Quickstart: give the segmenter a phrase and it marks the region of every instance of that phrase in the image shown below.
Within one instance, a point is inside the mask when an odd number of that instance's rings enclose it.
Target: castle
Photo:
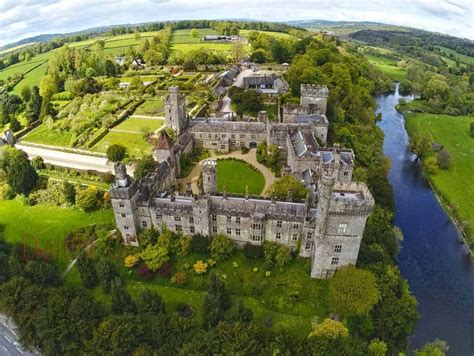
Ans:
[[[288,104],[282,107],[278,122],[269,122],[266,112],[259,112],[258,122],[236,122],[223,119],[198,118],[188,122],[185,111],[185,98],[176,87],[171,87],[165,102],[165,123],[178,134],[174,143],[163,129],[154,143],[154,157],[159,163],[156,169],[139,182],[129,178],[122,162],[115,165],[116,179],[110,191],[116,222],[126,244],[138,246],[137,235],[141,229],[166,226],[173,231],[191,235],[196,234],[206,235],[225,234],[240,246],[247,244],[261,245],[266,241],[273,241],[287,246],[312,260],[311,278],[329,278],[339,267],[356,263],[360,245],[366,222],[373,208],[374,201],[366,185],[351,181],[355,158],[353,151],[335,147],[325,148],[329,120],[325,117],[328,89],[324,86],[302,85],[300,105]],[[189,153],[197,146],[225,152],[243,147],[251,148],[262,142],[278,145],[287,162],[284,173],[294,175],[305,184],[309,192],[304,202],[293,202],[291,190],[286,201],[246,196],[232,196],[217,193],[216,160],[207,160],[202,163],[203,173],[202,193],[194,196],[189,190],[185,196],[176,193],[180,157]]]

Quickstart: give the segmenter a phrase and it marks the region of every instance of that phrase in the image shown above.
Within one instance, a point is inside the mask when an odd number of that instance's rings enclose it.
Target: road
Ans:
[[[15,328],[11,321],[7,320],[7,319],[4,315],[0,315],[0,355],[5,356],[23,356],[42,355],[38,352],[30,352],[24,351],[20,344],[19,344],[17,336],[14,330]]]

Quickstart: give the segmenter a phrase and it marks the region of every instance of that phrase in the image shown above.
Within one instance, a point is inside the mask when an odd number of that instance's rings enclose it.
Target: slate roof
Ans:
[[[244,77],[243,80],[243,85],[246,86],[255,86],[266,85],[266,86],[270,85],[274,85],[275,79],[276,79],[274,75],[266,75],[262,76],[252,76]]]
[[[319,146],[314,136],[311,132],[302,131],[298,129],[289,132],[291,144],[296,155],[300,157],[308,153],[312,155],[316,155],[318,151]]]
[[[238,133],[242,132],[252,134],[261,134],[266,133],[266,127],[265,123],[257,122],[231,121],[226,121],[211,119],[207,119],[199,118],[189,122],[189,132],[216,132]]]
[[[328,123],[327,119],[324,115],[316,114],[298,114],[294,116],[294,122],[297,123],[305,123],[320,124],[327,125]]]

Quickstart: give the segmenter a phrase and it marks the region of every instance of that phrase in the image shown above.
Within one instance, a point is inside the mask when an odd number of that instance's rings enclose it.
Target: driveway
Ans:
[[[11,356],[20,356],[41,355],[40,353],[35,351],[34,353],[24,351],[21,345],[19,344],[17,335],[15,332],[15,327],[12,322],[8,320],[6,316],[0,314],[0,355]]]

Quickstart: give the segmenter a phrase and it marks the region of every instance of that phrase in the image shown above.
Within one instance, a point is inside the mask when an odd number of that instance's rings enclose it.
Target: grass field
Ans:
[[[263,33],[277,38],[290,39],[297,39],[297,38],[287,33],[270,31],[258,31],[259,33]],[[240,30],[240,35],[246,37],[250,34],[249,33],[253,31],[254,30]]]
[[[208,35],[215,35],[218,33],[217,32],[210,28],[206,28],[208,29],[197,29],[198,33],[199,33],[198,37],[194,37],[190,35],[191,30],[187,29],[175,30],[172,35],[171,42],[173,44],[181,44],[196,43],[200,43],[203,36]]]
[[[462,221],[467,221],[472,230],[474,227],[474,190],[472,189],[474,176],[474,140],[469,133],[469,124],[474,121],[474,116],[456,116],[425,114],[406,115],[406,126],[409,133],[420,132],[425,132],[429,133],[434,141],[444,146],[448,151],[452,158],[452,163],[450,168],[446,170],[440,169],[434,174],[430,174],[429,177],[435,187],[447,201],[457,206],[457,214]],[[471,238],[471,244],[474,243]]]
[[[392,79],[396,81],[402,80],[406,75],[406,71],[403,69],[398,67],[396,61],[385,57],[381,57],[372,55],[364,55],[369,61],[371,63],[378,67],[382,72],[386,74]]]
[[[121,130],[134,131],[140,133],[143,128],[147,128],[149,130],[153,131],[157,130],[164,125],[164,120],[156,119],[150,119],[132,118],[128,118],[113,129]]]
[[[73,134],[69,131],[54,131],[50,129],[44,125],[41,125],[23,138],[24,141],[34,143],[65,147],[69,147],[69,144]]]
[[[472,57],[459,53],[456,51],[449,48],[444,47],[440,46],[435,46],[439,48],[440,48],[442,52],[445,52],[448,56],[451,54],[452,54],[457,58],[458,58],[460,62],[467,64],[474,64],[474,57]]]
[[[164,114],[164,104],[162,99],[157,99],[159,100],[148,100],[146,101],[135,110],[134,114],[141,115],[152,115],[163,116]]]
[[[21,90],[24,86],[28,86],[32,87],[35,86],[39,86],[41,81],[42,76],[47,73],[46,72],[48,67],[48,62],[45,62],[39,66],[31,71],[32,72],[27,73],[23,79],[14,87],[13,92],[15,94],[20,95],[21,91]]]
[[[65,248],[64,241],[66,236],[69,232],[78,228],[92,224],[113,223],[113,214],[112,210],[105,210],[92,213],[85,213],[77,209],[69,208],[63,208],[47,205],[27,206],[17,200],[0,201],[0,226],[4,229],[0,234],[7,243],[23,243],[33,248],[40,248],[57,261],[60,267],[65,267],[69,259]]]
[[[226,52],[230,51],[232,44],[228,43],[215,43],[201,42],[203,43],[185,44],[173,44],[172,46],[172,50],[176,51],[177,50],[184,52],[188,52],[192,50],[196,50],[202,48],[206,49],[219,51]]]
[[[142,134],[138,133],[118,132],[110,131],[107,135],[91,148],[92,151],[105,153],[110,145],[117,144],[121,145],[127,148],[128,153],[133,156],[141,156],[148,153],[151,153],[151,145],[144,140]]]
[[[262,173],[252,167],[248,164],[242,161],[226,159],[217,161],[217,175],[218,191],[222,192],[225,185],[227,193],[245,194],[246,190],[246,186],[248,186],[249,194],[254,195],[259,195],[263,190],[265,183],[265,179]]]

